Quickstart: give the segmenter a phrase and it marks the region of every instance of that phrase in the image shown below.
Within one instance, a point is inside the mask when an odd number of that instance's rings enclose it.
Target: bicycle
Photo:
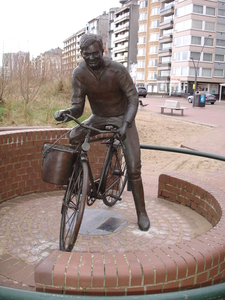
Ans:
[[[86,129],[85,139],[81,146],[80,151],[76,151],[76,158],[72,167],[72,172],[69,178],[62,204],[61,213],[60,236],[60,250],[71,252],[77,239],[83,216],[86,202],[89,207],[98,199],[103,200],[104,204],[111,207],[118,201],[122,200],[121,196],[122,194],[128,179],[126,162],[125,162],[123,150],[124,146],[115,128],[107,125],[105,130],[100,130],[91,126],[88,126],[81,123],[75,118],[67,114],[65,116],[72,119],[80,126]],[[90,143],[94,141],[102,141],[108,148],[99,179],[94,179],[89,162],[88,156],[88,152],[90,148]],[[103,136],[100,137],[90,138],[91,130],[96,132],[99,134],[106,133],[111,135],[107,137]]]

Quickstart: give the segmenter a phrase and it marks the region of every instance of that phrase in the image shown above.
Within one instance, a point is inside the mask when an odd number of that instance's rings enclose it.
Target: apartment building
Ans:
[[[86,28],[85,27],[80,30],[74,34],[63,41],[64,45],[64,48],[62,54],[62,72],[64,76],[71,76],[74,69],[75,68],[77,67],[79,63],[82,59],[80,52],[80,48],[79,43],[81,36],[86,32]]]
[[[156,1],[140,0],[139,3],[139,24],[138,41],[137,64],[137,74],[136,81],[137,85],[145,85],[149,92],[158,92],[157,81],[157,69],[158,63],[159,41],[159,33],[160,15],[160,11],[161,5],[160,1]]]
[[[191,93],[198,89],[208,91],[218,95],[220,84],[225,83],[225,0],[175,0],[177,1],[163,0],[159,1],[155,0],[149,1],[139,0],[140,10],[138,41],[137,74],[137,85],[146,85],[148,92],[161,93],[187,92]],[[197,85],[195,88],[195,82],[197,76]]]
[[[173,53],[171,75],[171,91],[180,90],[186,91],[192,93],[195,89],[209,91],[210,93],[219,94],[219,84],[225,82],[225,47],[225,1],[210,1],[197,0],[193,1],[175,1],[175,7],[176,11],[174,19],[174,32],[173,39],[174,39],[172,51]],[[197,76],[197,87],[195,87],[195,73]]]
[[[121,7],[115,12],[114,27],[114,33],[115,37],[114,42],[114,48],[111,50],[113,54],[112,57],[113,60],[119,62],[125,66],[129,71],[131,65],[137,63],[137,52],[138,30],[139,6],[137,0],[133,0],[129,1],[120,1]]]
[[[109,13],[109,26],[108,39],[106,43],[106,52],[105,50],[106,55],[112,58],[113,58],[113,50],[115,46],[115,42],[114,44],[115,39],[115,35],[114,31],[115,25],[114,26],[115,12],[120,8],[116,7],[114,8],[110,8]]]
[[[64,45],[64,48],[62,56],[62,71],[64,76],[66,75],[71,76],[73,71],[79,64],[82,59],[82,57],[80,51],[80,40],[81,36],[85,33],[89,33],[98,34],[102,36],[103,42],[103,46],[106,50],[107,45],[109,29],[109,23],[108,14],[104,11],[103,14],[97,17],[90,20],[86,25],[87,26],[83,28],[65,40],[63,41]]]

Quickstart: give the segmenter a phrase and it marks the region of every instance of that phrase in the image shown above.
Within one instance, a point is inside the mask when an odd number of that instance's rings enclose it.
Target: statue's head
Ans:
[[[102,37],[100,35],[87,33],[87,34],[82,35],[82,37],[80,39],[80,43],[81,55],[82,53],[87,47],[96,42],[99,46],[99,47],[102,51],[102,52],[104,51],[103,46]]]
[[[80,44],[81,54],[85,61],[88,66],[93,69],[98,69],[100,68],[104,50],[103,48],[103,44],[101,36],[94,34],[85,34],[81,37],[80,42]]]

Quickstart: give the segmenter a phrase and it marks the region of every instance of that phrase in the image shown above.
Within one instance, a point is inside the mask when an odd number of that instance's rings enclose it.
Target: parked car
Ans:
[[[144,97],[145,98],[147,94],[147,91],[145,87],[138,86],[137,89],[136,87],[139,97]]]
[[[216,96],[207,92],[206,91],[205,103],[207,104],[211,104],[209,103],[214,104],[216,101]],[[189,103],[192,103],[194,98],[194,95],[190,95],[192,96],[188,96],[187,99]]]

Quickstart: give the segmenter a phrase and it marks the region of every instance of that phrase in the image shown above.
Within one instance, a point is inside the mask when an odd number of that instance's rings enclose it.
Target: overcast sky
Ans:
[[[41,53],[57,47],[63,48],[63,41],[79,30],[85,27],[86,23],[92,19],[101,15],[104,11],[108,12],[111,7],[122,7],[118,0],[0,0],[0,66],[2,62],[2,53],[23,51],[31,53],[31,56],[35,57]]]

